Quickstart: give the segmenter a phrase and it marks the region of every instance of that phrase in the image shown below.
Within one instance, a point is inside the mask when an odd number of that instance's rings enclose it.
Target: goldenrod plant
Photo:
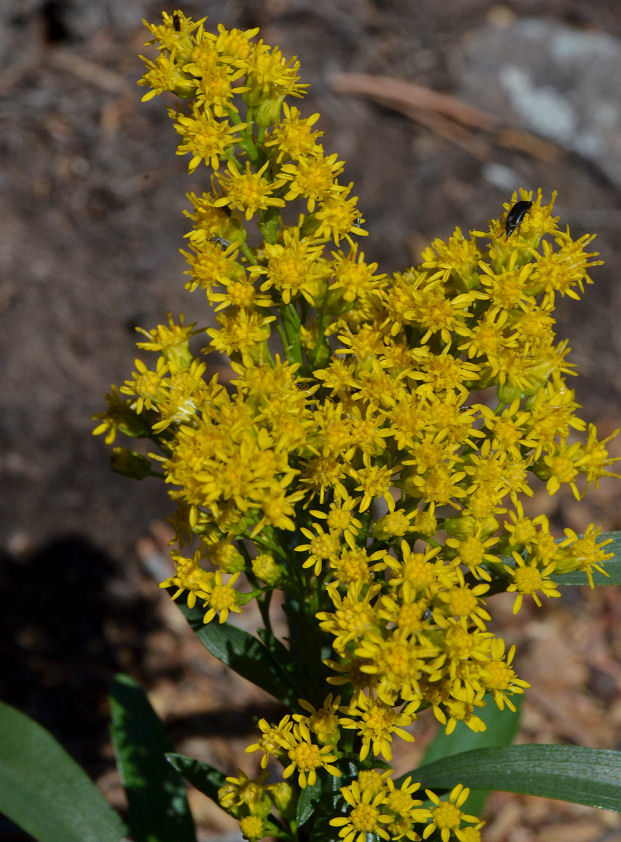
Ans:
[[[604,438],[582,420],[567,376],[573,373],[567,341],[556,342],[554,308],[558,297],[580,298],[596,260],[589,235],[574,241],[539,192],[519,191],[489,228],[431,242],[418,265],[388,276],[363,253],[364,219],[351,185],[340,181],[345,164],[323,148],[317,113],[306,118],[293,103],[305,95],[298,62],[264,43],[257,30],[210,30],[179,11],[148,27],[159,55],[145,61],[145,100],[171,92],[179,101],[167,109],[198,187],[189,196],[186,289],[206,296],[214,311],[215,327],[186,324],[181,318],[147,331],[138,347],[155,355],[153,365],[137,359],[133,374],[113,394],[96,430],[111,444],[118,432],[149,437],[157,447],[146,457],[116,450],[116,466],[130,475],[160,474],[175,501],[175,574],[161,584],[209,629],[256,600],[264,622],[262,642],[282,674],[288,713],[278,722],[258,721],[258,740],[246,750],[261,753],[261,775],[228,777],[218,791],[219,804],[238,818],[245,838],[306,838],[316,832],[353,842],[371,834],[384,839],[452,838],[476,842],[482,823],[462,808],[469,792],[460,780],[444,797],[422,787],[415,773],[395,782],[390,767],[394,740],[414,740],[416,716],[429,707],[448,736],[460,722],[476,733],[487,728],[480,714],[487,704],[512,709],[527,684],[514,672],[514,650],[488,630],[492,593],[514,592],[516,613],[524,601],[559,597],[558,575],[580,570],[591,581],[613,554],[596,526],[556,541],[545,516],[528,517],[521,502],[542,481],[551,495],[567,484],[580,500],[590,485],[613,473]],[[269,605],[275,589],[284,592],[289,634],[279,641],[272,629]],[[205,377],[209,354],[228,356],[233,375],[229,385]],[[322,804],[319,820],[299,813],[299,801]],[[192,354],[191,338],[201,336],[205,347]],[[520,225],[507,216],[519,200]]]
[[[137,358],[132,375],[110,393],[95,430],[112,446],[118,434],[147,441],[141,452],[115,446],[112,467],[133,478],[163,478],[174,501],[174,574],[163,583],[207,648],[221,660],[283,702],[287,712],[279,721],[259,720],[250,754],[258,753],[255,776],[239,771],[230,777],[192,758],[168,753],[171,765],[237,819],[248,842],[270,837],[297,842],[407,840],[479,842],[481,790],[509,789],[614,809],[621,808],[620,753],[561,746],[508,746],[516,728],[516,705],[528,684],[516,674],[515,650],[489,629],[494,593],[514,593],[514,609],[559,596],[562,584],[619,582],[619,538],[591,525],[581,534],[554,535],[546,516],[529,513],[523,502],[541,485],[551,496],[567,485],[578,500],[602,478],[614,476],[606,439],[580,417],[568,376],[574,374],[567,341],[556,341],[554,310],[559,296],[580,299],[597,259],[590,234],[573,240],[539,190],[515,193],[487,229],[431,242],[418,265],[390,275],[365,258],[361,245],[368,231],[351,184],[341,182],[344,163],[323,147],[318,113],[306,117],[294,103],[305,95],[298,62],[263,42],[257,30],[210,29],[178,11],[147,27],[158,54],[145,60],[144,101],[165,93],[177,96],[168,111],[196,186],[188,195],[187,290],[206,297],[214,312],[212,325],[186,324],[182,316],[142,332],[139,350],[153,354],[151,363]],[[391,766],[394,744],[416,739],[416,720],[425,710],[437,720],[440,735],[422,765],[397,778]],[[257,638],[229,622],[255,602],[263,625]],[[275,591],[282,593],[287,632],[279,637],[270,606]],[[229,358],[230,381],[207,375],[210,355]],[[153,838],[177,842],[190,836],[166,834],[153,819]],[[116,730],[122,732],[125,707],[116,694]],[[130,761],[118,739],[121,766]]]

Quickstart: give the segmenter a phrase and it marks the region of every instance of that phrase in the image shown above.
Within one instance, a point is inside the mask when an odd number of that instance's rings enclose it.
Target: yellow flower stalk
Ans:
[[[357,240],[366,233],[351,185],[339,182],[345,164],[319,144],[318,115],[306,116],[285,97],[304,97],[297,61],[257,39],[258,30],[209,30],[179,11],[148,27],[160,55],[146,61],[144,100],[168,92],[180,99],[169,112],[198,192],[188,193],[187,291],[206,295],[215,312],[215,326],[184,325],[183,318],[145,332],[140,350],[156,357],[150,364],[137,358],[133,374],[110,397],[96,429],[112,445],[117,434],[148,437],[177,509],[172,519],[178,545],[191,544],[190,556],[172,552],[176,572],[161,585],[209,624],[221,624],[256,599],[270,636],[269,603],[274,588],[282,589],[292,632],[279,651],[301,658],[296,680],[308,695],[276,726],[260,720],[261,737],[247,751],[262,751],[261,766],[281,766],[279,785],[231,777],[221,789],[220,804],[238,817],[247,840],[274,834],[272,809],[280,812],[279,835],[294,839],[291,806],[303,791],[333,777],[334,811],[329,824],[344,842],[361,842],[369,832],[382,839],[479,840],[479,820],[461,810],[469,790],[456,786],[445,801],[429,789],[427,806],[411,796],[419,786],[409,778],[397,785],[386,768],[396,740],[412,741],[415,714],[429,708],[449,733],[461,722],[477,733],[486,727],[479,715],[486,704],[515,709],[511,698],[526,688],[513,669],[514,652],[489,630],[491,593],[514,592],[516,612],[525,601],[559,596],[553,576],[579,570],[590,578],[610,556],[595,526],[556,542],[544,517],[526,517],[522,503],[542,481],[551,495],[565,485],[580,500],[589,485],[614,474],[604,439],[582,420],[566,375],[573,374],[567,342],[555,340],[554,308],[557,295],[580,299],[598,255],[588,251],[593,236],[571,239],[540,191],[519,190],[485,231],[455,232],[447,241],[435,240],[423,251],[421,264],[390,276],[365,259]],[[233,377],[227,385],[206,376],[209,353],[228,356]],[[533,203],[518,227],[507,234],[506,216],[517,200]],[[190,339],[198,336],[205,347],[190,351]]]

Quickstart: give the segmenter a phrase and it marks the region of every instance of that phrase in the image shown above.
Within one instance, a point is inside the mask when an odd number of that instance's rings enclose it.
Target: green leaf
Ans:
[[[260,628],[257,632],[258,637],[268,650],[273,659],[278,662],[282,661],[283,669],[288,671],[292,669],[294,665],[291,659],[289,650],[285,646],[274,634],[270,629]]]
[[[0,702],[0,811],[40,842],[118,842],[128,834],[123,822],[90,779],[46,729],[10,705]]]
[[[126,675],[118,675],[112,683],[110,694],[111,718],[111,734],[121,778],[128,796],[131,832],[135,842],[195,842],[194,823],[188,806],[185,785],[180,774],[167,763],[165,754],[173,748],[158,717],[141,687]]]
[[[218,796],[218,790],[225,784],[226,776],[213,766],[189,757],[175,753],[166,753],[166,759],[171,765],[176,770],[197,789],[206,795],[219,805]]]
[[[486,706],[477,711],[477,715],[484,721],[487,727],[485,731],[475,733],[462,722],[458,723],[454,731],[448,736],[442,727],[437,733],[422,760],[422,765],[430,764],[437,760],[474,749],[510,745],[518,731],[522,696],[516,694],[511,698],[516,707],[515,713],[506,707],[501,711],[488,694]],[[463,809],[470,814],[481,815],[484,805],[489,793],[487,790],[472,789]],[[414,770],[411,774],[414,780],[418,780],[417,776],[418,770]]]
[[[301,790],[297,803],[296,820],[297,826],[302,827],[314,813],[315,805],[322,799],[322,781],[318,778],[315,784],[311,786],[307,786]]]
[[[599,537],[598,544],[604,539],[612,539],[611,543],[606,546],[606,551],[614,553],[614,557],[601,563],[601,567],[610,575],[605,575],[593,570],[593,585],[621,585],[621,531],[607,533],[602,533]],[[570,573],[554,575],[550,577],[560,586],[568,586],[589,585],[589,579],[583,571],[576,571]]]
[[[343,806],[347,807],[347,813],[350,805],[346,805],[339,789],[351,781],[352,776],[345,778],[328,775],[323,778],[322,796],[315,806],[313,812],[312,832],[309,837],[309,842],[323,842],[337,838],[337,828],[330,825],[330,820],[342,814]],[[367,841],[372,841],[367,833]]]
[[[414,777],[426,787],[448,789],[459,783],[474,789],[499,790],[534,795],[621,812],[621,752],[583,747],[551,745],[522,745],[516,746],[477,749],[449,757],[418,768]]]
[[[226,776],[213,766],[190,757],[174,753],[169,753],[165,756],[169,763],[197,789],[213,800],[222,810],[239,819],[239,808],[228,809],[222,806],[218,798],[218,791],[226,782]],[[275,823],[266,818],[265,825],[267,833],[271,836],[278,837],[282,835],[282,828]]]
[[[258,637],[267,649],[273,661],[275,661],[286,675],[289,683],[295,687],[295,699],[302,697],[308,699],[311,694],[306,675],[302,673],[299,667],[299,663],[293,659],[290,652],[278,638],[268,629],[262,628],[257,631]]]
[[[613,541],[606,546],[606,550],[615,554],[612,558],[601,563],[601,567],[605,570],[608,576],[594,570],[592,576],[594,586],[607,585],[621,585],[621,532],[617,532],[603,533],[599,536],[600,541],[609,538]],[[561,587],[568,586],[591,586],[586,574],[580,570],[568,573],[554,574],[549,577]],[[499,569],[490,570],[492,580],[486,596],[506,591],[508,586],[512,581],[507,569]],[[515,560],[509,557],[502,557],[502,563],[511,569],[516,566]],[[470,581],[470,573],[466,578]]]
[[[203,611],[196,604],[191,610],[184,602],[176,602],[179,608],[203,645],[219,660],[243,677],[260,687],[290,708],[297,708],[298,693],[284,670],[259,639],[228,623],[211,622],[207,624],[203,624]],[[170,588],[169,593],[174,593],[176,589]]]
[[[453,732],[448,736],[443,728],[439,729],[424,756],[421,765],[426,765],[440,759],[474,749],[510,745],[514,738],[519,727],[520,708],[522,696],[515,693],[510,700],[517,706],[515,713],[506,707],[501,711],[496,705],[491,697],[487,694],[485,707],[477,710],[477,714],[486,724],[486,731],[475,733],[462,722],[458,722]],[[415,771],[409,774],[415,775]]]

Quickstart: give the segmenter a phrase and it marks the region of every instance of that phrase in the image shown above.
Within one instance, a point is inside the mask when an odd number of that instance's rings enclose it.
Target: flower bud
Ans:
[[[281,107],[284,96],[270,98],[263,101],[258,107],[255,113],[254,120],[257,125],[262,128],[266,128],[274,124],[280,120],[281,114]]]
[[[210,545],[205,544],[205,555],[212,564],[224,573],[231,574],[243,571],[245,567],[245,562],[243,557],[231,542],[223,540]]]
[[[262,818],[254,815],[244,817],[240,821],[240,829],[244,838],[248,840],[248,842],[257,842],[265,837],[266,833],[263,824]]]
[[[388,540],[394,537],[403,537],[407,532],[412,530],[411,519],[403,510],[396,510],[387,514],[380,518],[372,525],[371,530],[372,536],[379,540]]]
[[[479,521],[480,537],[484,539],[489,537],[497,531],[499,527],[499,521],[493,516],[490,515]]]
[[[520,387],[507,383],[498,385],[497,389],[497,393],[500,403],[504,405],[510,405],[514,401],[521,398],[522,394],[522,390]]]
[[[239,812],[238,799],[238,787],[234,784],[227,782],[218,789],[218,801],[221,807],[228,812],[235,815]]]
[[[474,535],[477,529],[477,524],[475,519],[470,516],[457,516],[447,518],[444,523],[444,528],[450,536],[463,540]]]
[[[276,563],[272,555],[267,553],[261,553],[252,560],[252,569],[255,576],[262,581],[273,587],[277,585],[281,578],[284,571],[282,566]]]
[[[112,470],[127,477],[141,480],[148,476],[152,475],[152,469],[150,461],[148,458],[136,452],[124,447],[115,447],[112,451],[110,459],[110,463]]]
[[[272,802],[267,792],[263,789],[262,793],[252,798],[248,805],[252,815],[259,817],[263,819],[267,817],[271,811],[272,807]]]
[[[291,786],[287,782],[283,781],[266,787],[271,797],[274,805],[281,815],[287,817],[291,811],[291,807],[294,806],[293,797],[293,791]]]
[[[531,472],[541,480],[546,481],[550,478],[552,474],[550,466],[542,459],[540,459],[530,467]]]
[[[419,511],[416,516],[414,523],[414,530],[424,537],[432,536],[436,533],[438,526],[434,511],[434,504],[430,508],[424,511]]]

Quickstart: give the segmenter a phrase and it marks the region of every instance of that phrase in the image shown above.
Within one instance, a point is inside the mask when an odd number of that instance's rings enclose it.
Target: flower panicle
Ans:
[[[342,811],[331,822],[344,842],[356,842],[370,832],[382,838],[437,838],[477,842],[481,823],[461,810],[468,791],[457,786],[444,801],[428,791],[426,807],[409,779],[398,787],[384,771],[396,740],[412,741],[417,711],[427,707],[449,734],[462,722],[475,733],[486,728],[480,712],[491,699],[501,709],[528,686],[514,671],[515,651],[489,630],[488,595],[503,589],[515,595],[514,608],[559,596],[556,577],[567,572],[605,573],[609,542],[594,525],[559,539],[545,515],[531,515],[528,500],[542,482],[550,496],[567,487],[578,500],[605,478],[618,477],[608,448],[616,433],[603,438],[581,418],[572,387],[568,343],[556,337],[554,309],[560,297],[580,299],[597,264],[591,234],[574,241],[540,191],[519,190],[485,231],[456,232],[425,247],[418,265],[389,276],[366,258],[356,239],[368,233],[351,186],[340,182],[345,164],[319,144],[318,114],[308,116],[285,100],[304,96],[297,62],[258,39],[258,30],[206,30],[205,24],[177,12],[148,27],[158,54],[145,62],[145,100],[168,91],[181,99],[169,112],[192,175],[210,169],[210,189],[189,194],[186,289],[206,296],[215,316],[205,327],[173,320],[145,332],[131,376],[110,393],[95,430],[111,445],[118,434],[148,440],[148,459],[162,473],[174,502],[174,573],[162,584],[210,623],[225,623],[254,599],[267,621],[272,590],[283,589],[313,631],[313,692],[277,725],[259,721],[260,739],[247,750],[261,752],[259,778],[228,778],[219,802],[237,817],[248,840],[272,833],[270,810],[289,819],[298,792],[332,776],[341,783]],[[268,786],[263,773],[269,763],[282,766],[282,781]],[[517,226],[506,224],[517,201],[528,205]],[[215,374],[208,354],[228,358]],[[349,771],[352,762],[365,767],[353,782]]]

